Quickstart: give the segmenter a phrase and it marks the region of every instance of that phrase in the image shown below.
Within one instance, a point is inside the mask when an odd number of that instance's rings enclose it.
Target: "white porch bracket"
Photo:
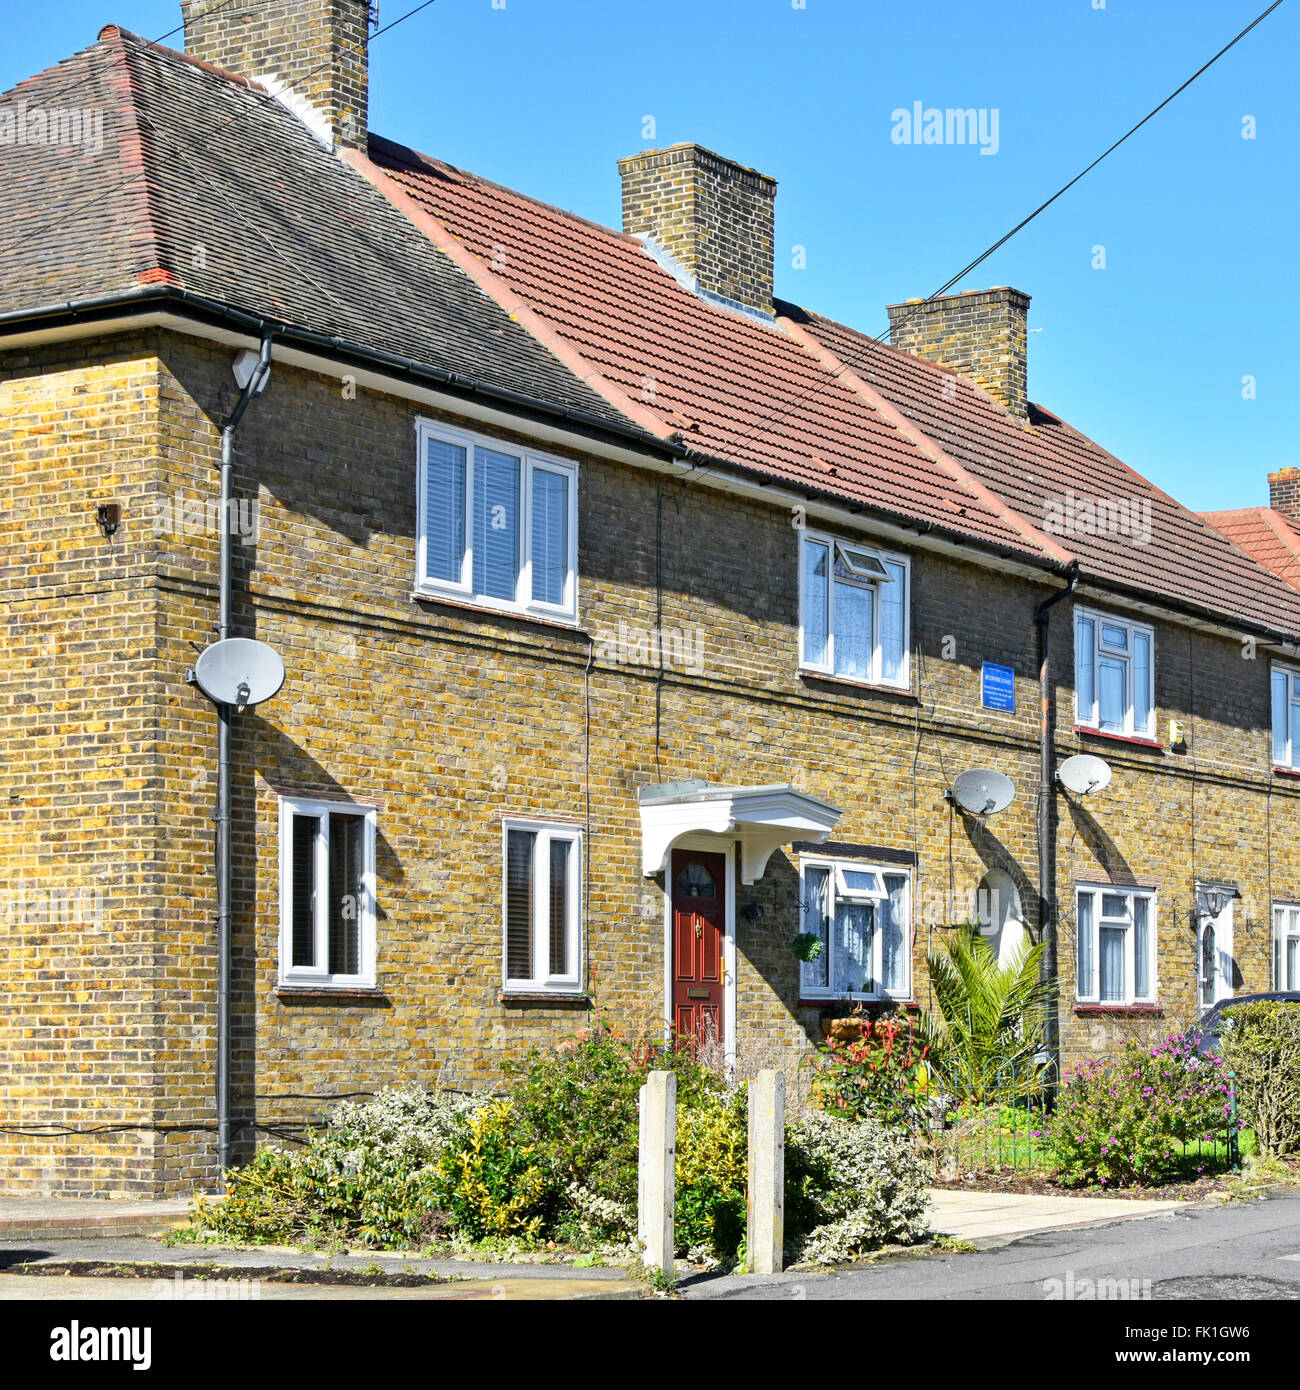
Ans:
[[[780,846],[795,841],[824,842],[842,814],[841,809],[801,792],[789,784],[750,786],[718,786],[700,780],[644,786],[638,792],[642,837],[642,873],[649,877],[666,869],[673,844],[683,836],[701,832],[735,836],[740,846],[741,882],[751,885],[764,875],[770,857]]]

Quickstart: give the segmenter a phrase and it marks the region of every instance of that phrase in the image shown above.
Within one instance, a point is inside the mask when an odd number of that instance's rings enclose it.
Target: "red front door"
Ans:
[[[672,1004],[675,1033],[699,1041],[723,1042],[723,952],[726,906],[726,858],[724,854],[675,849],[671,864],[673,979]]]

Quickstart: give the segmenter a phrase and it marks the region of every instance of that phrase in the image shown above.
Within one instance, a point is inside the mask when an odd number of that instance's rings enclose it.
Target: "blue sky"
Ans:
[[[373,44],[371,128],[471,170],[610,225],[619,224],[618,156],[692,139],[777,178],[777,293],[875,334],[886,328],[885,303],[929,294],[1123,133],[1265,7],[1266,0],[1104,0],[927,0],[927,4],[850,0],[442,0]],[[1293,98],[1300,2],[1282,7],[1099,168],[957,287],[1011,284],[1031,294],[1029,393],[1189,505],[1204,509],[1264,504],[1268,471],[1300,463],[1300,396],[1294,381],[1298,330],[1289,295],[1296,241],[1300,107]],[[59,5],[11,7],[0,62],[0,90],[88,45],[107,21],[155,38],[180,22],[176,0],[63,0]],[[914,104],[997,110],[998,147],[895,144],[892,113]],[[417,0],[382,0],[381,22],[395,20]],[[793,247],[806,247],[806,267],[793,269]]]

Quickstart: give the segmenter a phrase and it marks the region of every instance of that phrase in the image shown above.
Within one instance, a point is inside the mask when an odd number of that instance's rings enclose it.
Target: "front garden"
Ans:
[[[1276,1165],[1295,1162],[1300,1142],[1300,1011],[1266,1003],[1242,1006],[1216,1052],[1200,1052],[1190,1037],[1127,1043],[1112,1061],[1082,1063],[1057,1081],[1041,1064],[1042,992],[1034,950],[1003,969],[975,930],[968,930],[929,960],[939,1011],[935,1018],[855,1016],[810,1062],[807,1086],[793,1087],[785,1134],[786,1261],[831,1264],[927,1239],[927,1188],[935,1183],[1023,1180],[1079,1191],[1150,1190],[1229,1170],[1243,1153]],[[613,1262],[636,1256],[638,1094],[650,1070],[671,1069],[677,1082],[676,1215],[678,1254],[704,1266],[744,1266],[748,1093],[689,1047],[635,1045],[604,1021],[548,1051],[531,1053],[498,1092],[467,1095],[412,1087],[381,1092],[365,1104],[345,1102],[300,1147],[269,1146],[228,1176],[224,1201],[197,1201],[191,1238],[224,1242],[539,1252]]]

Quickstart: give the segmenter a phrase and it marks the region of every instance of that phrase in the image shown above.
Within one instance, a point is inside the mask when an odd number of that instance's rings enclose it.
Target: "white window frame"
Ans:
[[[910,558],[861,541],[847,539],[818,531],[799,529],[796,533],[798,537],[799,665],[801,670],[829,676],[837,680],[856,680],[860,683],[904,690],[911,690],[910,645],[911,572]],[[887,561],[900,566],[903,572],[903,593],[902,656],[899,675],[891,680],[883,677],[883,654],[881,642],[882,605],[880,601],[881,585],[896,581],[866,574],[856,576],[861,585],[874,589],[871,675],[869,679],[842,676],[835,673],[834,562],[837,550],[861,553],[882,566]],[[825,661],[821,664],[808,659],[805,629],[805,546],[809,541],[829,546],[829,561],[826,588],[827,636]],[[854,570],[852,559],[844,556],[846,566]]]
[[[578,462],[483,434],[467,432],[423,417],[416,421],[417,445],[417,525],[415,594],[437,598],[447,597],[479,608],[535,616],[573,626],[578,622]],[[474,450],[480,447],[520,459],[520,514],[518,523],[519,569],[514,600],[475,594],[473,582]],[[465,448],[467,459],[464,526],[465,544],[459,580],[451,581],[427,576],[427,445],[431,439]],[[563,600],[557,605],[532,598],[531,530],[534,474],[539,471],[563,474],[568,479],[567,564]]]
[[[840,859],[816,855],[799,855],[800,902],[800,932],[808,932],[810,904],[806,882],[806,871],[811,868],[827,869],[831,928],[833,932],[837,903],[871,904],[877,907],[872,935],[871,980],[877,983],[882,980],[884,930],[880,905],[889,906],[889,897],[885,882],[885,875],[904,877],[907,883],[902,946],[903,980],[901,985],[891,990],[880,989],[871,993],[838,989],[830,978],[833,959],[833,944],[828,940],[824,948],[830,955],[827,968],[829,984],[825,986],[805,985],[800,964],[800,998],[873,1002],[912,999],[912,978],[914,871],[905,865],[885,864],[853,859]],[[852,872],[870,872],[876,874],[880,887],[880,892],[844,889],[844,870]]]
[[[354,803],[283,795],[279,800],[279,983],[283,985],[309,985],[373,989],[376,982],[376,856],[377,808]],[[328,885],[330,817],[337,814],[360,815],[364,821],[363,844],[362,900],[358,905],[360,971],[354,974],[331,974],[328,969],[328,902],[321,885]],[[320,818],[323,828],[316,841],[313,869],[317,899],[313,925],[315,963],[311,966],[293,965],[293,915],[292,820],[295,815]]]
[[[1291,939],[1297,940],[1297,952],[1300,953],[1300,903],[1280,902],[1273,905],[1273,930],[1272,987],[1275,992],[1300,992],[1300,966],[1296,979],[1288,986],[1285,977],[1286,943]]]
[[[582,927],[584,916],[583,829],[573,824],[530,819],[510,818],[502,821],[501,917],[502,987],[505,992],[531,992],[576,993],[581,991],[583,978]],[[549,908],[550,844],[555,838],[572,843],[571,880],[566,928],[566,943],[573,970],[562,976],[538,973],[531,979],[512,978],[509,974],[509,923],[508,904],[509,882],[509,834],[510,830],[531,832],[537,836],[533,859],[533,966],[548,966],[550,939],[548,914]]]
[[[1102,883],[1077,883],[1074,890],[1075,928],[1076,998],[1080,1003],[1091,1003],[1112,1008],[1156,1003],[1159,997],[1158,964],[1158,895],[1155,889]],[[1101,1000],[1101,933],[1102,925],[1125,928],[1125,996],[1119,1000]],[[1138,897],[1147,901],[1148,958],[1147,965],[1148,993],[1137,996],[1136,921],[1131,901]],[[1078,944],[1080,899],[1085,893],[1093,896],[1093,907],[1091,925],[1091,976],[1085,980],[1080,972]],[[1127,904],[1125,917],[1104,916],[1102,909],[1103,896],[1123,896]]]
[[[1300,748],[1292,737],[1292,710],[1300,706],[1300,670],[1280,663],[1273,663],[1270,674],[1270,746],[1273,766],[1300,772]],[[1283,701],[1285,736],[1282,752],[1283,756],[1279,759],[1277,746],[1273,732],[1277,719],[1277,699],[1276,686],[1278,677],[1282,677],[1285,682]]]
[[[1155,692],[1156,645],[1154,628],[1148,624],[1079,606],[1074,615],[1075,668],[1074,677],[1075,722],[1077,726],[1112,736],[1154,740],[1157,723]],[[1101,723],[1101,689],[1100,668],[1102,659],[1124,662],[1125,671],[1125,711],[1123,729],[1104,729]],[[1150,660],[1148,696],[1148,721],[1143,727],[1136,726],[1134,714],[1135,702],[1134,695],[1136,638],[1139,634],[1145,636],[1149,644]],[[1092,708],[1084,711],[1080,700],[1079,660],[1082,650],[1081,623],[1086,620],[1093,622],[1092,667]],[[1123,652],[1103,644],[1103,625],[1122,628],[1128,633],[1128,650]]]

